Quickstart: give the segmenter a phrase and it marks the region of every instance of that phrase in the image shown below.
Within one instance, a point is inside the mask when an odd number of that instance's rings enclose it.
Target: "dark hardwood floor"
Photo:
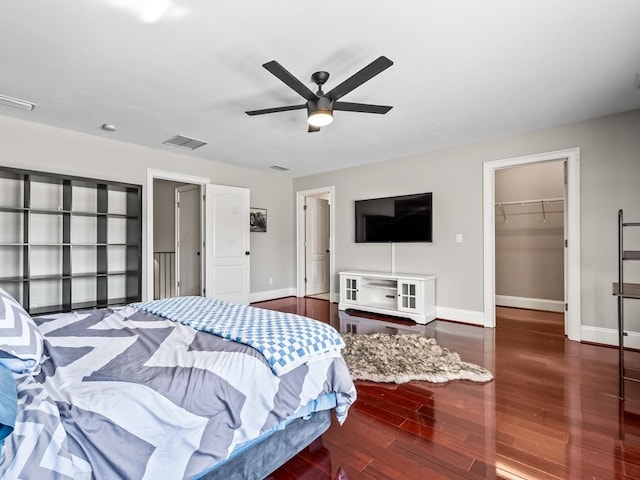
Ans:
[[[498,307],[496,330],[437,320],[429,324],[427,331],[442,345],[456,350],[464,360],[485,366],[495,374],[494,381],[484,384],[460,381],[442,385],[419,382],[397,385],[357,382],[358,398],[343,426],[333,424],[318,442],[295,457],[272,475],[269,480],[300,479],[483,479],[640,479],[640,386],[627,382],[627,399],[622,406],[617,396],[617,349],[569,341],[564,337],[561,314]],[[340,327],[337,305],[321,300],[292,298],[257,303],[260,307],[302,314]],[[640,366],[640,354],[634,352],[627,355],[630,364]]]

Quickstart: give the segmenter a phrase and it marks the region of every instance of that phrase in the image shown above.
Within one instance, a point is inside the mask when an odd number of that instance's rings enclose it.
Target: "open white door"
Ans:
[[[206,185],[205,208],[206,241],[205,246],[205,296],[243,304],[249,304],[250,270],[249,201],[250,193],[249,189],[245,188],[216,185]]]
[[[568,160],[563,160],[564,170],[564,216],[563,220],[564,234],[564,283],[564,317],[565,335],[569,337],[569,318],[567,310],[568,300],[570,292],[569,287],[569,267],[570,269],[568,250],[568,231],[567,227],[569,220],[569,212],[568,177]]]
[[[328,260],[329,252],[329,202],[323,199],[312,197],[306,197],[305,221],[306,239],[305,248],[306,282],[305,295],[312,295],[329,292]]]
[[[201,254],[200,201],[200,185],[188,185],[175,189],[175,213],[176,225],[175,232],[176,272],[176,296],[198,296],[202,294],[201,281]]]

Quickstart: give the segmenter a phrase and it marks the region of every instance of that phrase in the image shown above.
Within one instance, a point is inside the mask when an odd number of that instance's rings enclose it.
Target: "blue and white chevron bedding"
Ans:
[[[35,321],[44,338],[44,359],[38,372],[12,372],[17,387],[18,407],[13,432],[4,439],[0,464],[0,479],[127,479],[192,478],[228,457],[236,447],[274,428],[286,419],[307,410],[307,405],[326,404],[328,398],[335,397],[336,416],[342,422],[357,393],[342,357],[319,357],[279,376],[274,374],[262,355],[254,349],[132,307],[39,317]]]
[[[165,318],[188,325],[198,330],[204,331],[251,346],[262,353],[275,374],[282,375],[313,358],[329,355],[337,356],[344,347],[344,341],[338,332],[329,325],[298,315],[253,307],[199,296],[185,296],[152,301],[135,305],[136,307]]]

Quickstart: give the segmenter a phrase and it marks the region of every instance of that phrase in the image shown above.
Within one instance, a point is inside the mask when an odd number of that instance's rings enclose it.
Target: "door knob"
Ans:
[[[250,255],[250,251],[245,251],[245,255],[248,255],[246,256]]]

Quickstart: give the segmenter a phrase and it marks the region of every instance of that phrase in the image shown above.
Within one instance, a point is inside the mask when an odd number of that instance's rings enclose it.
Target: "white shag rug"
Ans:
[[[454,380],[468,380],[478,382],[487,382],[493,379],[492,373],[483,367],[462,361],[458,353],[437,344],[436,340],[416,334],[393,334],[377,333],[364,335],[347,333],[343,335],[346,346],[342,352],[350,372],[354,380],[366,380],[374,382],[405,383],[414,380],[442,383]]]

